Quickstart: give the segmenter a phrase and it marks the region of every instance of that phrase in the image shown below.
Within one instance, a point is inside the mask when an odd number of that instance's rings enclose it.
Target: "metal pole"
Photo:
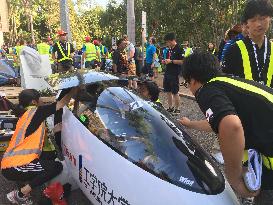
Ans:
[[[144,41],[142,38],[142,67],[144,67],[145,63],[145,61],[144,54],[145,56],[144,51],[145,44],[144,46]]]
[[[146,37],[147,33],[147,19],[146,19],[147,17],[146,12],[142,11],[142,30],[141,34],[142,42],[142,65],[144,68],[145,62],[144,54],[145,56],[144,49],[145,45],[144,44],[144,38]]]
[[[135,17],[134,4],[134,0],[127,0],[127,33],[130,43],[131,41],[134,45],[135,43]]]
[[[60,17],[61,25],[61,29],[68,33],[68,39],[71,43],[72,39],[72,36],[70,28],[69,13],[69,9],[67,0],[61,0],[59,1],[60,7]]]

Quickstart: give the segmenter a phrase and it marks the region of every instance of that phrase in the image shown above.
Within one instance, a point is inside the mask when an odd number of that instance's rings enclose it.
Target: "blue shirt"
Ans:
[[[222,50],[221,62],[224,61],[225,56],[228,50],[236,41],[243,40],[244,38],[243,34],[238,34],[235,39],[229,40],[225,45],[223,51]]]
[[[146,54],[146,63],[151,64],[153,63],[153,57],[156,52],[156,47],[154,45],[148,44],[147,43]]]
[[[167,47],[163,49],[163,59],[166,60],[167,58],[167,54],[169,49]]]

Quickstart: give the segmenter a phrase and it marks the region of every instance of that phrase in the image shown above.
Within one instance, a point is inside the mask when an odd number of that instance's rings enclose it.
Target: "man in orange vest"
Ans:
[[[39,92],[33,89],[30,89],[22,91],[19,96],[19,104],[23,111],[16,126],[16,130],[12,137],[9,145],[2,159],[1,164],[2,175],[9,180],[23,182],[28,182],[28,184],[7,194],[7,197],[10,202],[14,204],[32,205],[33,203],[30,197],[30,192],[36,187],[40,186],[60,174],[63,168],[62,164],[57,161],[47,159],[43,159],[40,157],[43,150],[44,144],[47,138],[46,134],[45,119],[65,106],[76,93],[77,89],[74,88],[70,91],[61,100],[49,105],[40,105],[40,96]]]

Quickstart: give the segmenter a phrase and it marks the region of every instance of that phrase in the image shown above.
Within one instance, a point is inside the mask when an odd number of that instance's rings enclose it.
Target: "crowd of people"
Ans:
[[[206,51],[191,48],[187,40],[182,44],[177,43],[175,33],[167,33],[164,38],[166,45],[162,48],[158,47],[155,37],[146,38],[143,32],[142,39],[145,45],[145,49],[143,53],[141,44],[133,45],[126,35],[117,40],[115,49],[108,50],[101,39],[93,39],[88,35],[81,50],[76,51],[72,43],[67,42],[67,33],[63,31],[58,32],[59,39],[54,43],[49,37],[35,47],[39,53],[50,56],[50,61],[55,72],[71,71],[75,68],[96,69],[102,71],[111,72],[116,75],[127,78],[129,89],[135,90],[139,89],[142,96],[154,102],[159,103],[159,89],[156,80],[159,71],[164,68],[163,88],[168,100],[166,110],[174,115],[179,114],[181,105],[179,94],[180,86],[183,85],[190,89],[205,116],[204,120],[198,121],[192,121],[185,117],[179,120],[185,127],[205,131],[213,131],[218,134],[221,150],[225,163],[226,176],[233,189],[242,197],[255,197],[255,205],[267,205],[272,204],[273,198],[273,141],[271,119],[273,112],[273,84],[272,80],[273,74],[273,43],[266,35],[269,29],[273,13],[272,3],[268,0],[251,0],[246,3],[240,23],[227,31],[223,40],[217,50],[215,43],[209,43]],[[37,156],[30,155],[27,161],[9,160],[17,146],[15,142],[18,136],[14,135],[12,142],[2,160],[1,167],[3,175],[8,179],[15,180],[20,176],[30,179],[30,184],[8,194],[10,202],[27,201],[31,189],[45,182],[36,178],[32,178],[26,173],[19,173],[27,166],[34,164],[43,171],[47,180],[58,174],[61,168],[52,172],[51,168]],[[245,179],[245,173],[252,163],[244,163],[244,157],[248,149],[255,149],[261,156],[262,165],[261,186],[258,190],[252,189]],[[24,104],[26,111],[19,122],[22,126],[29,115],[34,119],[39,111],[38,100],[37,96],[32,93],[26,93],[28,101]],[[12,58],[18,67],[18,56],[23,47],[28,45],[23,40],[15,48],[4,47],[2,53],[8,58]],[[42,123],[46,117],[43,113],[44,118],[39,118],[40,125],[31,126],[32,120],[28,120],[29,127],[25,127],[24,134],[28,139],[35,138],[42,129]],[[77,91],[73,90],[56,103],[48,107],[48,114],[54,113],[61,109]],[[75,56],[81,57],[75,63]],[[254,174],[254,178],[258,180],[259,176]],[[109,60],[112,62],[112,66],[108,66]],[[184,82],[179,82],[182,75]],[[58,162],[53,166],[61,166]],[[38,106],[34,111],[32,106]]]

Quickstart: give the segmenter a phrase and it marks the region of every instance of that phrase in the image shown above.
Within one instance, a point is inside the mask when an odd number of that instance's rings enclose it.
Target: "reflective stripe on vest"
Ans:
[[[273,170],[273,158],[271,157],[269,157],[262,155],[262,158],[263,164],[267,169],[272,170]]]
[[[270,52],[271,52],[270,56],[270,60],[268,69],[267,78],[267,86],[270,87],[271,87],[272,82],[273,70],[273,42],[271,42],[271,48]]]
[[[108,59],[112,59],[112,54],[113,53],[109,52],[108,57]]]
[[[42,123],[38,129],[33,133],[26,138],[25,137],[26,130],[30,123],[36,111],[36,107],[31,109],[27,110],[24,114],[19,120],[16,126],[16,130],[4,155],[1,164],[2,169],[21,166],[28,164],[39,157],[42,151],[45,133],[45,123]]]
[[[242,59],[243,63],[245,79],[249,80],[253,80],[253,78],[251,68],[250,59],[245,43],[241,40],[240,40],[236,42],[241,52]]]
[[[96,47],[94,44],[90,43],[86,43],[85,45],[86,47],[86,61],[88,61],[88,62],[96,59],[97,55],[96,56],[97,52]]]
[[[216,49],[214,49],[212,53],[214,56],[216,52]]]
[[[189,57],[187,56],[191,55],[191,51],[192,49],[191,48],[187,48],[185,52],[185,57]]]
[[[62,58],[57,61],[60,62],[61,62],[65,60],[72,60],[72,58],[70,58],[70,43],[66,43],[68,44],[67,50],[68,48],[68,52],[67,57],[65,54],[60,44],[60,42],[57,42],[57,45],[59,50],[62,55]]]
[[[105,55],[105,46],[101,45],[100,47],[101,55]]]
[[[217,77],[212,79],[208,82],[213,82],[218,81],[227,83],[239,88],[240,88],[259,95],[264,97],[265,98],[270,102],[273,103],[273,95],[270,93],[264,90],[253,85],[230,78],[226,77]]]

